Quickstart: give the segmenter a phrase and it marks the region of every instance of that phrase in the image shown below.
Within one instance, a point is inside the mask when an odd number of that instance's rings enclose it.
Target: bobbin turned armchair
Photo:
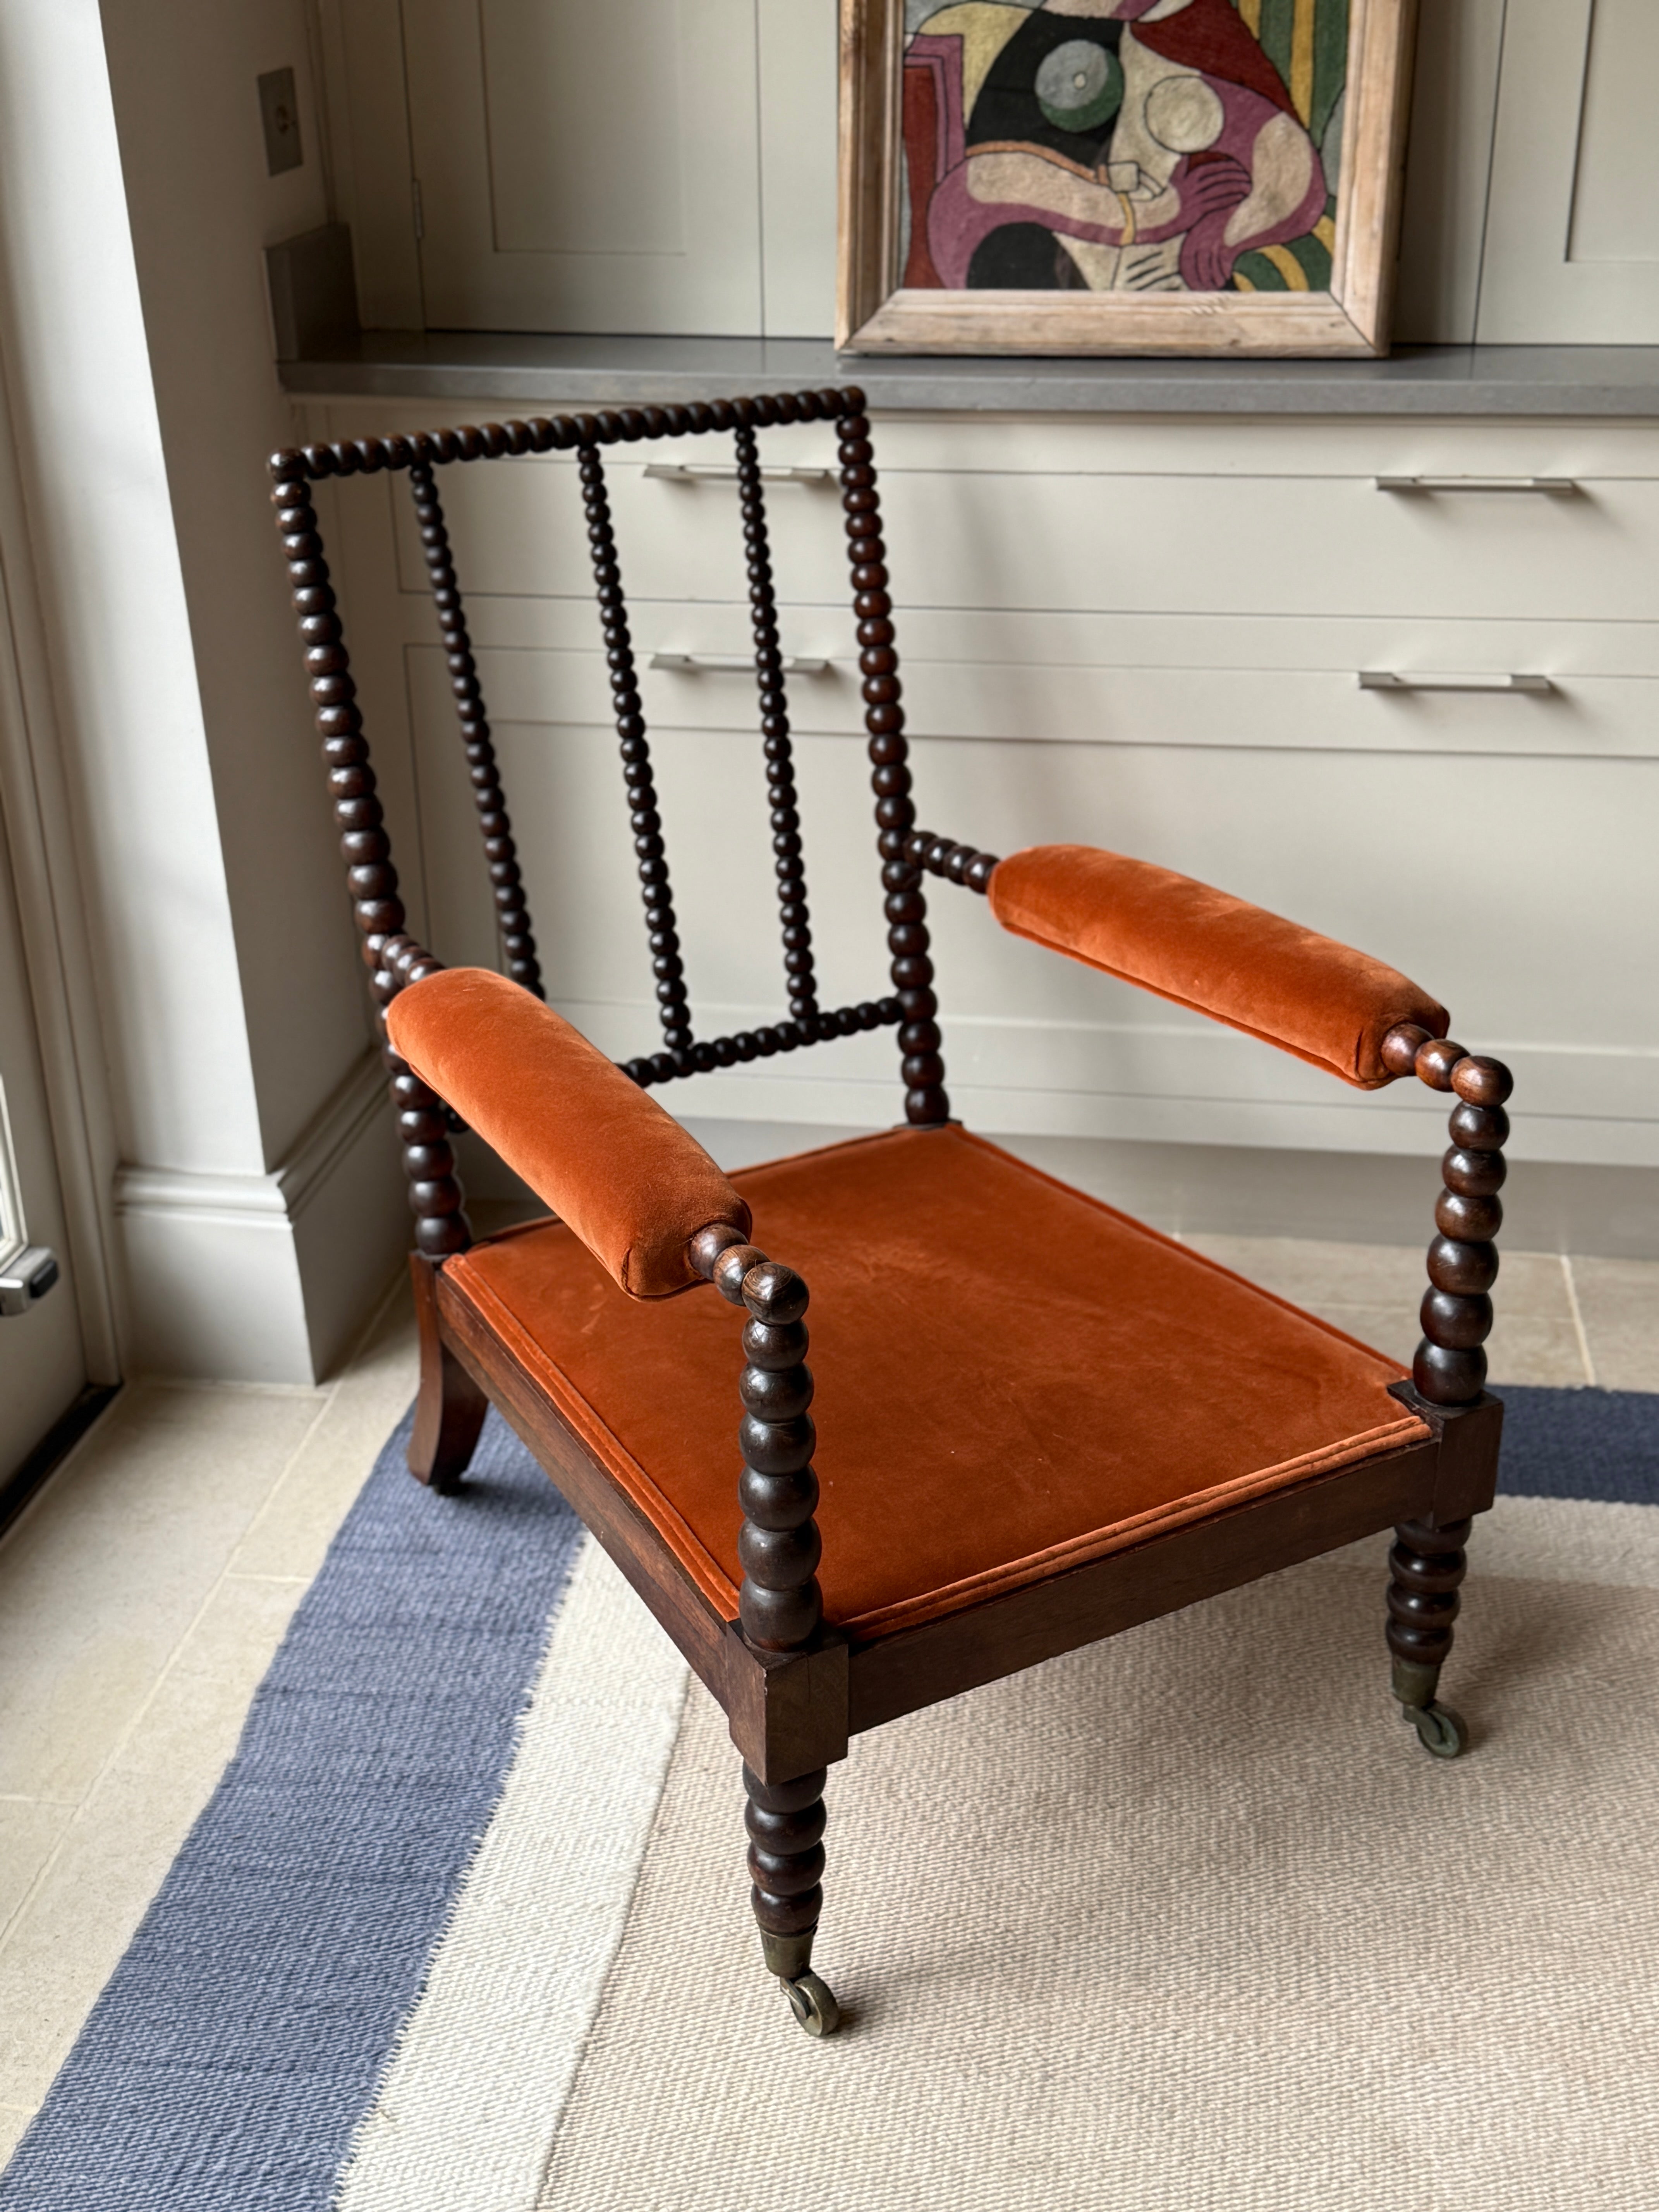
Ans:
[[[489,1402],[515,1427],[724,1708],[744,1764],[753,1899],[765,1960],[809,2033],[830,2033],[839,2014],[811,1958],[823,1900],[825,1774],[857,1732],[1385,1528],[1395,1529],[1386,1613],[1394,1697],[1431,1753],[1455,1757],[1466,1730],[1436,1694],[1458,1608],[1470,1518],[1492,1502],[1502,1407],[1484,1389],[1510,1075],[1449,1040],[1445,1010],[1396,969],[1156,865],[1079,846],[1036,847],[1003,859],[916,827],[868,422],[856,391],[829,391],[310,447],[274,456],[275,497],[365,958],[372,970],[410,1180],[422,1367],[410,1465],[436,1492],[460,1485]],[[1455,1097],[1413,1371],[962,1129],[950,1116],[923,889],[928,876],[986,899],[995,923],[1053,951],[1255,1035],[1363,1090],[1410,1075]],[[663,1032],[662,1049],[617,1067],[543,1002],[536,948],[434,481],[440,465],[572,450],[581,480]],[[755,654],[790,1018],[714,1040],[695,1037],[606,492],[604,453],[618,443],[732,433],[753,604]],[[446,968],[408,933],[310,492],[320,477],[406,473],[428,561],[496,900],[504,973]],[[817,1005],[756,429],[803,419],[836,426],[891,969],[889,994],[832,1012]],[[647,1094],[654,1085],[885,1026],[897,1027],[905,1120],[893,1130],[727,1176]],[[473,1241],[449,1138],[470,1123],[551,1207],[550,1218]]]

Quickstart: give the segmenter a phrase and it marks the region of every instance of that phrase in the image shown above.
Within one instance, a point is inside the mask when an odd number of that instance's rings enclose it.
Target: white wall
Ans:
[[[0,214],[6,294],[6,361],[58,712],[76,808],[120,1170],[117,1177],[129,1363],[181,1371],[305,1380],[334,1353],[358,1298],[309,1295],[307,1274],[343,1273],[363,1294],[393,1266],[403,1226],[386,1125],[360,1112],[368,1036],[266,497],[263,457],[295,432],[271,366],[261,248],[325,216],[314,112],[305,114],[313,158],[299,173],[266,179],[254,81],[260,70],[306,61],[305,17],[297,0],[237,6],[24,0],[0,14]],[[295,1233],[295,1206],[320,1204],[340,1224],[331,1253]]]

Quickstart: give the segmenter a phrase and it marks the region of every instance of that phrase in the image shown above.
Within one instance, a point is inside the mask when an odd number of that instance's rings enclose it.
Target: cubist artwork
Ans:
[[[1324,292],[1330,288],[1351,0],[906,0],[902,117],[900,282],[904,288],[951,291],[1048,290],[1123,294]]]

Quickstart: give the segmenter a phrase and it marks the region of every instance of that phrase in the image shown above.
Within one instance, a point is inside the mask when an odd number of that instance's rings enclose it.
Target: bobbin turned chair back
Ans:
[[[660,1050],[629,1060],[626,1072],[642,1086],[787,1053],[884,1026],[897,1026],[907,1121],[925,1126],[949,1119],[919,854],[938,845],[955,878],[982,890],[992,859],[916,833],[875,470],[862,392],[851,386],[683,405],[653,406],[309,446],[273,456],[274,498],[365,958],[380,1010],[434,957],[410,937],[310,487],[318,479],[392,472],[406,476],[446,655],[492,887],[502,972],[539,998],[545,994],[532,917],[439,491],[439,473],[450,466],[569,451],[576,457],[662,1036]],[[704,1039],[696,1036],[606,480],[605,454],[616,447],[716,433],[732,440],[750,602],[759,726],[768,794],[787,1018],[753,1030]],[[890,987],[878,996],[830,1009],[819,1004],[757,429],[816,422],[834,425],[890,957]],[[434,1255],[464,1249],[470,1237],[444,1137],[429,1127],[440,1107],[394,1071],[421,1250]]]

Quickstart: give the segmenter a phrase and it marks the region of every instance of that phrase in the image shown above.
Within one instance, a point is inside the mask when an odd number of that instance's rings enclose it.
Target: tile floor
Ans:
[[[317,1389],[276,1390],[141,1382],[128,1388],[0,1544],[0,2164],[27,2124],[234,1747],[251,1696],[346,1510],[414,1391],[415,1352],[405,1293],[394,1294],[337,1381]],[[1659,1265],[1514,1253],[1504,1255],[1491,1352],[1494,1381],[1659,1390]],[[1410,1358],[1423,1277],[1421,1249],[1200,1236],[1190,1241],[1216,1259],[1401,1358]]]

